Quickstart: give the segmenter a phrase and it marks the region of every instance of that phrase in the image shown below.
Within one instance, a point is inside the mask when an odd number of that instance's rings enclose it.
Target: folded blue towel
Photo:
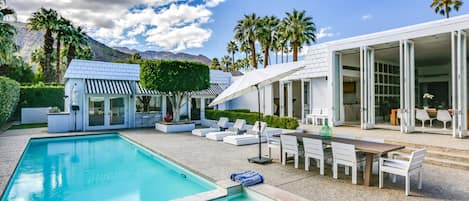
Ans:
[[[243,171],[245,172],[238,173],[234,173],[230,176],[231,180],[236,181],[240,183],[244,186],[250,186],[258,184],[263,182],[264,181],[263,176],[256,172],[250,171]]]
[[[250,186],[258,184],[263,183],[264,179],[263,179],[262,175],[258,174],[257,175],[243,179],[242,181],[241,179],[241,184],[244,186]]]

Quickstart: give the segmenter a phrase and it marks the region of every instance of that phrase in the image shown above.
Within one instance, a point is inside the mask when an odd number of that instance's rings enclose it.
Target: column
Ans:
[[[288,107],[286,108],[288,109],[287,112],[288,117],[293,117],[293,94],[292,81],[288,81],[290,82],[287,82],[287,100],[288,98],[287,103]]]
[[[374,127],[374,109],[375,111],[374,104],[374,50],[370,48],[365,46],[360,48],[360,75],[361,81],[360,85],[361,91],[361,129],[370,129]]]
[[[400,57],[401,79],[401,109],[402,113],[401,122],[401,132],[408,133],[412,133],[415,129],[415,70],[414,47],[414,43],[409,40],[401,40],[400,43]]]
[[[452,87],[453,99],[452,97],[453,120],[452,124],[453,130],[453,137],[462,138],[467,135],[467,60],[466,62],[467,48],[466,33],[461,30],[453,31],[451,39],[452,41]]]

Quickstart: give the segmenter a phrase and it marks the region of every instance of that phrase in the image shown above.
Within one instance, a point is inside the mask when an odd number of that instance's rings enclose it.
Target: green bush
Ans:
[[[46,84],[41,83],[33,85],[24,85],[20,87],[20,99],[14,118],[20,118],[20,112],[21,108],[28,107],[58,107],[62,112],[64,109],[64,86],[57,84]]]
[[[207,110],[205,113],[205,118],[213,120],[217,120],[221,117],[225,117],[229,118],[229,121],[233,122],[237,119],[245,119],[248,124],[254,124],[258,119],[258,112],[245,112],[239,112],[231,110]],[[298,122],[296,118],[282,117],[277,116],[273,115],[267,115],[262,117],[262,121],[265,121],[269,127],[289,129],[295,129],[299,126]]]
[[[19,83],[11,79],[4,77],[0,77],[0,92],[1,90],[0,97],[0,126],[4,124],[9,118],[12,112],[14,111],[19,99],[20,93],[20,87]]]
[[[248,109],[233,109],[229,110],[225,110],[228,111],[237,112],[244,113],[248,113],[252,112]]]

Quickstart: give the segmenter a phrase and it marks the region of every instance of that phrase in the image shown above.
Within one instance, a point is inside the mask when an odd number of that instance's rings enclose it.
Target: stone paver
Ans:
[[[469,200],[469,171],[453,169],[429,165],[425,165],[424,182],[424,189],[418,191],[416,178],[412,179],[412,196],[406,197],[404,193],[404,180],[399,178],[397,183],[393,184],[387,181],[384,189],[379,189],[375,178],[374,186],[368,187],[361,185],[351,185],[351,177],[341,174],[339,180],[334,180],[328,167],[325,176],[320,176],[318,170],[314,168],[309,172],[304,171],[303,166],[296,170],[291,163],[286,166],[281,165],[277,159],[271,164],[263,166],[246,162],[248,157],[257,156],[257,145],[239,146],[239,147],[198,137],[188,134],[162,134],[150,129],[143,130],[123,130],[119,131],[122,135],[191,170],[212,181],[226,180],[231,173],[246,170],[252,170],[257,171],[264,175],[266,183],[311,200]],[[66,135],[88,134],[83,133],[49,134],[40,129],[28,129],[28,130],[9,132],[0,135],[0,152],[13,154],[0,154],[0,169],[5,168],[5,173],[0,173],[0,192],[4,189],[23,151],[31,137],[50,137]],[[363,181],[359,177],[359,184]],[[266,147],[262,150],[266,153]],[[363,135],[373,135],[366,133]]]

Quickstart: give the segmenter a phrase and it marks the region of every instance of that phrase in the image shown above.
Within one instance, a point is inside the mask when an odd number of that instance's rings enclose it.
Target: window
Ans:
[[[214,109],[214,107],[209,107],[208,105],[215,99],[213,98],[206,98],[205,101],[205,108],[206,110],[210,109]]]
[[[162,97],[160,96],[137,96],[136,99],[136,111],[139,112],[153,112],[157,111],[160,112],[161,110]]]

